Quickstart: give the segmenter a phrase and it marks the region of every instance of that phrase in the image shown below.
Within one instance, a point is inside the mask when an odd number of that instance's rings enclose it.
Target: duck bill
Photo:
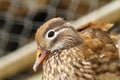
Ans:
[[[44,61],[47,56],[48,56],[49,52],[43,49],[39,49],[41,50],[37,50],[37,53],[36,60],[33,66],[33,70],[36,71],[39,65]]]

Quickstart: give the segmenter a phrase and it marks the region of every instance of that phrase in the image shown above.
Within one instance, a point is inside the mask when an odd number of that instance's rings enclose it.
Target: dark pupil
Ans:
[[[48,33],[48,37],[53,37],[54,36],[54,32],[52,31],[51,31]]]

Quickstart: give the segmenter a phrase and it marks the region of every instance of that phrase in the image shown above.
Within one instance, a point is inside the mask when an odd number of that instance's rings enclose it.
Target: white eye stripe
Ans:
[[[53,30],[49,30],[46,35],[45,38],[51,40],[55,39],[58,35],[59,33],[64,32],[64,31],[70,29],[68,28],[62,28],[57,31],[54,31],[54,28]],[[53,37],[48,37],[48,33],[51,31],[55,32]]]

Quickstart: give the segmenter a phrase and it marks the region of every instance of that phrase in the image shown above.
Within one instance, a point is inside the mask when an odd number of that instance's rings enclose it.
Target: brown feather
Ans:
[[[116,76],[120,76],[120,65],[119,54],[115,45],[110,37],[104,32],[98,29],[88,28],[86,28],[80,31],[79,34],[69,25],[65,25],[66,23],[65,21],[60,18],[55,18],[53,19],[52,19],[40,27],[37,31],[35,39],[36,39],[39,48],[40,47],[41,47],[47,50],[49,48],[46,46],[52,47],[57,44],[58,46],[58,42],[63,42],[65,43],[61,46],[64,48],[61,48],[50,53],[43,63],[43,80],[102,80],[104,79],[100,78],[104,75],[106,75],[106,77],[104,80],[116,80],[120,80],[120,78],[117,77],[113,79],[109,77],[110,75]],[[58,29],[58,31],[66,27],[69,28],[64,31],[59,33],[55,39],[49,43],[48,42],[45,38],[43,34],[46,34],[47,31],[51,29],[55,29],[57,31]]]

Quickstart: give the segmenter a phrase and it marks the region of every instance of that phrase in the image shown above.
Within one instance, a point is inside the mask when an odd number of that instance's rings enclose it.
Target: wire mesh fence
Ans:
[[[112,0],[64,0],[66,1],[62,0],[0,0],[0,57],[7,54],[12,51],[13,51],[22,46],[28,41],[31,34],[34,34],[34,31],[45,21],[53,17],[62,17],[68,20],[72,20],[77,19],[77,18],[82,16],[98,8],[111,1]]]

